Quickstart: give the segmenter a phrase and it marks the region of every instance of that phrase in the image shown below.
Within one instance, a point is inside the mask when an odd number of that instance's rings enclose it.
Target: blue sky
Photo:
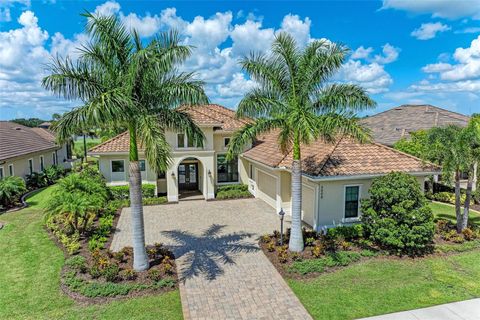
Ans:
[[[38,117],[47,119],[55,112],[62,113],[79,104],[79,101],[67,101],[53,96],[41,88],[40,83],[52,54],[76,58],[79,54],[76,48],[89,39],[83,32],[84,20],[79,14],[85,10],[94,11],[101,14],[116,14],[128,27],[137,29],[146,41],[156,32],[173,28],[179,29],[184,41],[197,47],[183,69],[195,71],[206,83],[206,91],[212,101],[234,109],[247,89],[255,85],[239,68],[238,59],[252,50],[266,53],[275,34],[281,31],[291,32],[302,46],[314,39],[324,38],[347,45],[352,51],[344,66],[335,77],[335,81],[357,83],[367,89],[379,105],[368,113],[375,113],[401,104],[426,103],[467,114],[480,111],[480,0],[445,0],[321,1],[82,1],[56,1],[0,0],[0,120],[20,117]]]

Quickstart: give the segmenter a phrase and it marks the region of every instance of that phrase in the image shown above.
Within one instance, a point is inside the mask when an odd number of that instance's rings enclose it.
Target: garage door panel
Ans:
[[[302,184],[302,220],[311,226],[315,225],[314,224],[314,200],[315,198],[314,189],[311,188]]]
[[[258,192],[257,196],[265,201],[272,206],[276,208],[276,187],[277,183],[276,178],[263,172],[264,171],[258,171],[256,176],[257,178],[257,190]]]

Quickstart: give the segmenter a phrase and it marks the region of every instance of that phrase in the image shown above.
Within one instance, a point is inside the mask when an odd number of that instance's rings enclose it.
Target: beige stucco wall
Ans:
[[[56,149],[51,149],[51,150],[33,153],[19,157],[12,158],[5,161],[5,163],[0,165],[0,167],[3,167],[3,171],[5,176],[10,176],[9,171],[9,165],[13,165],[14,176],[18,176],[24,178],[30,174],[28,160],[33,158],[33,172],[41,172],[41,161],[40,159],[42,155],[44,159],[44,168],[47,168],[53,165],[53,155]],[[63,161],[66,157],[66,151],[64,147],[57,150],[58,165],[63,166],[65,169],[70,168],[71,164]]]
[[[125,155],[104,155],[99,158],[99,167],[100,171],[105,178],[108,185],[123,185],[128,184],[129,175],[128,174],[129,160],[128,155],[124,154]],[[146,170],[142,174],[142,183],[146,183],[157,184],[157,176],[155,172],[146,161]],[[111,168],[111,160],[124,160],[124,173],[112,173]],[[144,160],[144,156],[142,153],[138,156],[140,160]]]

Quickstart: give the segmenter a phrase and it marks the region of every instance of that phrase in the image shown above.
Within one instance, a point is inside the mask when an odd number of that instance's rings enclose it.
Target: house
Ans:
[[[408,138],[410,133],[422,130],[427,130],[436,127],[441,127],[449,125],[456,125],[464,127],[468,124],[470,117],[454,112],[430,105],[402,105],[364,118],[359,121],[371,129],[374,140],[379,143],[389,146],[393,146],[393,144],[403,138]]]
[[[11,176],[18,176],[24,178],[28,175],[34,172],[40,172],[44,169],[52,165],[59,165],[65,168],[71,168],[71,164],[68,160],[70,158],[68,145],[59,146],[56,142],[54,134],[49,130],[42,128],[31,128],[12,122],[4,121],[0,121],[0,178]]]
[[[218,105],[205,105],[186,109],[205,134],[206,141],[203,148],[197,148],[190,143],[183,132],[166,132],[166,137],[172,147],[172,164],[166,173],[156,173],[144,159],[144,154],[140,152],[143,183],[156,183],[158,193],[167,195],[168,201],[173,202],[181,200],[183,195],[196,191],[200,193],[204,199],[214,199],[217,186],[235,183],[247,183],[251,193],[256,197],[262,199],[277,210],[284,209],[289,215],[291,204],[291,171],[292,153],[283,154],[279,148],[275,131],[259,136],[256,142],[237,158],[229,162],[225,161],[225,155],[230,138],[234,131],[245,125],[247,121],[236,118],[234,111]],[[360,200],[368,196],[368,192],[373,178],[395,171],[402,171],[416,176],[421,186],[426,176],[440,172],[439,168],[425,163],[421,160],[380,144],[359,144],[347,138],[341,138],[334,144],[317,141],[307,146],[303,146],[302,153],[303,168],[302,193],[303,221],[317,230],[338,224],[358,221],[360,214]],[[128,133],[123,133],[91,149],[89,154],[98,157],[100,170],[110,185],[128,184],[128,152],[129,142]]]
[[[463,127],[467,126],[470,119],[468,116],[430,105],[402,105],[377,114],[361,119],[361,123],[371,129],[374,140],[379,143],[389,146],[393,146],[398,141],[403,138],[408,139],[411,132],[415,132],[421,130],[427,130],[436,127],[442,127],[450,125],[457,125]],[[462,174],[461,187],[466,188],[468,176]],[[474,176],[477,177],[476,170],[478,170],[476,165]],[[474,180],[474,191],[476,184],[476,177]],[[438,181],[438,175],[434,178]]]

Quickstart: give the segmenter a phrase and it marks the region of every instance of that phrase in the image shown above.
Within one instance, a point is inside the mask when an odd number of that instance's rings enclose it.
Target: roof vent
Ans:
[[[15,130],[19,131],[23,129],[20,127],[14,127],[14,131]]]

